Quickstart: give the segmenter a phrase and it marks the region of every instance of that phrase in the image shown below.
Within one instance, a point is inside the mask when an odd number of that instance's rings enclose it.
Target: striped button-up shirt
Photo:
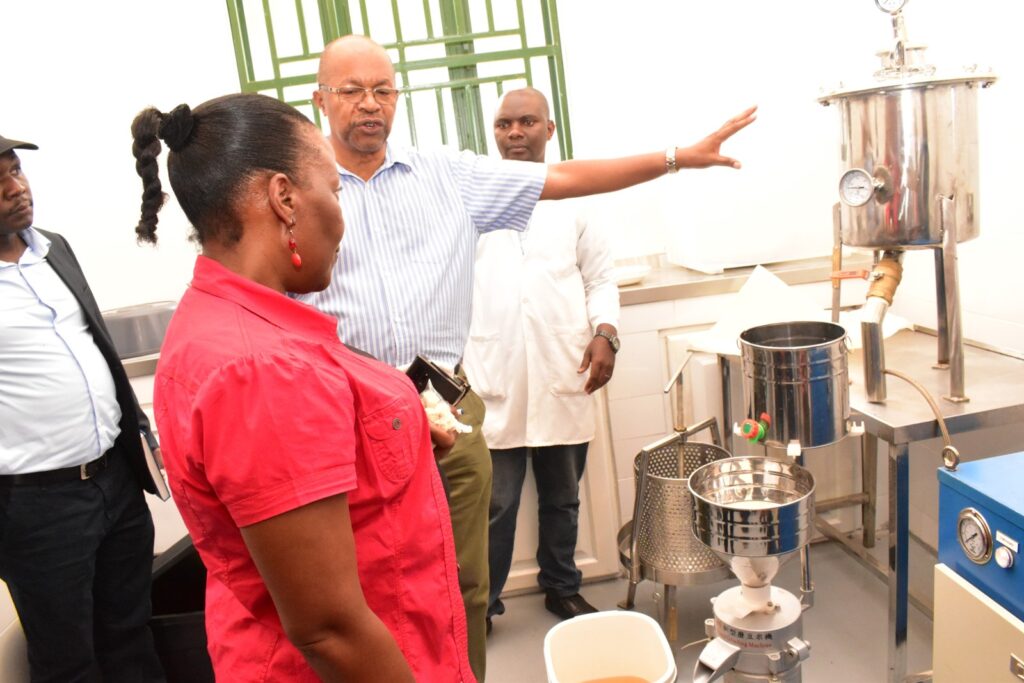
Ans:
[[[341,200],[346,228],[330,286],[324,291],[297,297],[338,319],[338,335],[343,342],[366,351],[394,366],[405,366],[419,354],[453,368],[461,359],[470,324],[475,251],[478,235],[499,228],[525,229],[545,183],[547,167],[543,164],[505,160],[446,149],[426,151],[388,147],[385,162],[367,182],[339,166],[342,185]]]

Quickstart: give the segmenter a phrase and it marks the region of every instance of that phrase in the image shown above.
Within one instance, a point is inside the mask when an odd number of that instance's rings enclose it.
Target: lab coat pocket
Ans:
[[[369,452],[376,467],[386,479],[394,483],[402,483],[410,477],[415,467],[415,454],[419,451],[416,447],[421,434],[417,426],[416,416],[412,412],[413,408],[420,409],[420,405],[413,405],[403,399],[396,399],[384,407],[362,417],[361,421],[368,439]]]
[[[503,344],[499,334],[479,335],[471,334],[465,350],[463,362],[470,384],[477,395],[484,399],[500,399],[505,397],[508,378],[507,344]]]
[[[582,330],[553,331],[550,341],[550,348],[546,349],[546,363],[549,370],[550,392],[557,396],[584,394],[584,388],[590,372],[577,373],[585,350],[592,337],[590,329]]]

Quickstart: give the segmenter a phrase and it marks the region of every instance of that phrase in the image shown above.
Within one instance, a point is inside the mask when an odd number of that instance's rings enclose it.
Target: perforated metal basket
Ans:
[[[619,531],[620,560],[630,572],[631,584],[643,579],[674,586],[720,581],[728,577],[728,569],[717,556],[695,537],[692,530],[693,509],[688,483],[690,474],[705,464],[730,457],[729,453],[718,445],[686,441],[687,436],[710,425],[702,424],[669,436],[642,449],[634,460],[635,494],[634,518]],[[717,425],[712,422],[713,432],[717,437]]]

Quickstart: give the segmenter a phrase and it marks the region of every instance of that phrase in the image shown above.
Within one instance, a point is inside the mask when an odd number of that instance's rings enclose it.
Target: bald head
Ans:
[[[337,85],[333,80],[345,77],[351,73],[351,64],[359,62],[369,62],[377,67],[386,64],[393,80],[394,74],[394,67],[387,52],[382,46],[366,36],[351,34],[331,41],[322,52],[318,70],[318,82],[322,84]]]
[[[514,103],[524,103],[532,108],[546,120],[550,118],[549,104],[547,98],[541,91],[531,87],[524,87],[506,92],[501,99],[499,103],[499,113],[506,102],[510,100]]]
[[[494,127],[495,141],[502,158],[539,162],[544,162],[547,142],[552,136],[556,125],[549,119],[549,107],[547,99],[541,92],[533,88],[522,88],[507,92],[501,100],[495,116]]]

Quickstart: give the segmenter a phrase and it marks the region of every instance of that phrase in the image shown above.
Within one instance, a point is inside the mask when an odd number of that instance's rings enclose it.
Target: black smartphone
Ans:
[[[459,377],[453,375],[426,358],[418,355],[406,371],[419,393],[427,388],[429,382],[441,397],[448,403],[453,406],[457,405],[464,397],[470,388],[469,383]]]

